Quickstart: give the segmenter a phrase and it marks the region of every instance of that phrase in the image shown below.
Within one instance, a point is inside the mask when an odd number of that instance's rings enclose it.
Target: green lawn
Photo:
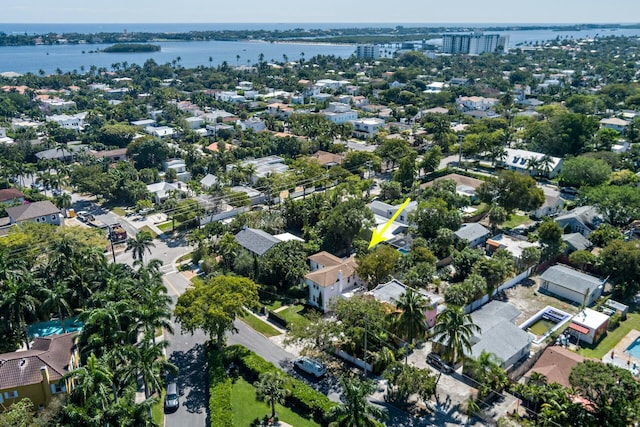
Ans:
[[[149,226],[145,225],[139,230],[141,231],[145,231],[149,233],[152,237],[154,239],[156,239],[158,236]]]
[[[164,232],[171,232],[173,229],[172,225],[172,221],[167,221],[169,222],[162,223],[157,225],[158,228]],[[179,224],[177,221],[175,225],[177,229],[178,226]]]
[[[246,323],[252,328],[258,332],[268,337],[280,335],[280,332],[267,323],[258,318],[251,313],[247,312],[241,319]]]
[[[155,424],[159,426],[164,426],[164,403],[166,391],[163,389],[158,403],[154,404],[152,408],[152,418]]]
[[[176,264],[183,262],[192,258],[192,252],[190,252],[183,255],[176,260]]]
[[[262,418],[266,415],[270,415],[271,410],[270,405],[264,402],[260,402],[255,399],[255,388],[249,383],[240,376],[233,385],[232,392],[232,405],[234,426],[249,426],[255,418]],[[276,412],[279,419],[296,427],[320,427],[320,425],[312,421],[306,419],[300,416],[289,409],[280,405],[276,405]]]
[[[123,208],[119,207],[114,207],[114,208],[110,210],[115,214],[122,217],[125,216],[126,216],[127,213]]]
[[[585,357],[590,357],[600,359],[610,352],[621,339],[633,329],[640,330],[640,313],[629,313],[627,319],[627,320],[620,322],[620,325],[613,331],[608,331],[607,336],[600,341],[597,346],[592,348],[588,347],[583,347],[579,352],[579,354]]]
[[[277,312],[276,314],[287,321],[290,325],[292,323],[303,322],[307,322],[307,319],[299,313],[304,310],[304,305],[292,305],[284,310]]]
[[[510,215],[509,219],[502,224],[502,228],[509,229],[516,227],[520,225],[529,223],[533,222],[528,216],[524,215],[517,215],[513,214],[511,215]]]
[[[278,300],[277,300],[270,304],[266,305],[266,306],[270,311],[274,311],[279,308],[283,305],[282,301]]]

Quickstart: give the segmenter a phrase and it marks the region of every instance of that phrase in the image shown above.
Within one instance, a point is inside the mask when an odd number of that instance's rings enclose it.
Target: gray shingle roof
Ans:
[[[53,214],[59,214],[60,210],[49,201],[40,201],[38,202],[30,203],[8,208],[6,208],[7,214],[11,217],[14,222],[19,222]]]
[[[584,295],[588,290],[592,291],[599,286],[603,284],[603,281],[598,278],[562,265],[556,265],[547,269],[540,277],[539,279],[553,283]]]
[[[564,241],[571,247],[575,250],[585,250],[591,247],[592,243],[580,233],[569,233],[571,234],[566,234],[562,236],[562,240]]]
[[[462,225],[460,229],[459,229],[453,234],[460,239],[469,241],[470,242],[482,237],[488,236],[490,234],[489,230],[480,224],[476,223],[468,223]]]
[[[262,230],[249,228],[247,228],[240,231],[235,237],[239,244],[246,249],[260,256],[264,254],[276,244],[280,242],[277,238]]]

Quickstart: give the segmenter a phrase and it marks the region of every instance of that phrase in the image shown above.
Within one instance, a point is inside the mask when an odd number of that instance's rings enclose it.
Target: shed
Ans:
[[[619,313],[620,313],[622,319],[626,319],[629,308],[630,307],[615,300],[609,299],[605,302],[605,306]]]
[[[567,329],[568,333],[575,337],[580,341],[586,342],[590,344],[596,343],[606,331],[609,323],[609,316],[594,310],[585,307],[581,312],[575,315]]]
[[[540,277],[540,289],[570,301],[577,305],[584,304],[588,306],[592,305],[601,295],[606,281],[563,265],[556,265],[547,269]]]

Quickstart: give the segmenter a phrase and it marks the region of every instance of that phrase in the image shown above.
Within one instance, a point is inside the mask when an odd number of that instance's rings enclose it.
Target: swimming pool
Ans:
[[[533,336],[533,342],[536,344],[540,344],[550,335],[565,324],[571,317],[568,313],[553,307],[548,306],[538,312],[518,327],[528,332]]]
[[[45,322],[41,322],[33,324],[28,327],[28,335],[32,337],[45,337],[51,335],[64,333],[63,332],[60,320],[52,320]],[[66,332],[73,332],[81,330],[83,325],[76,317],[64,320]]]
[[[640,337],[634,340],[625,350],[626,353],[633,357],[637,359],[640,359]]]

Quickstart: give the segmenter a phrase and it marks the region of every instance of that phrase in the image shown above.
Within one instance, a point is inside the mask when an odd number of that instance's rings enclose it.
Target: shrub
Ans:
[[[233,427],[233,415],[231,403],[232,385],[232,380],[225,372],[223,355],[220,351],[212,350],[209,355],[209,374],[210,394],[209,405],[211,426],[220,427]]]
[[[322,422],[325,414],[337,404],[329,400],[327,396],[315,390],[303,382],[288,376],[285,386],[292,393],[286,398],[285,405],[291,407],[305,416],[312,416],[318,422]],[[233,363],[237,364],[248,382],[255,382],[262,373],[274,371],[280,371],[277,367],[246,348],[238,345],[234,345],[226,348],[224,352],[224,358],[226,363]]]
[[[608,327],[608,331],[612,331],[618,327],[620,323],[621,319],[621,315],[620,313],[616,313],[610,317]]]

